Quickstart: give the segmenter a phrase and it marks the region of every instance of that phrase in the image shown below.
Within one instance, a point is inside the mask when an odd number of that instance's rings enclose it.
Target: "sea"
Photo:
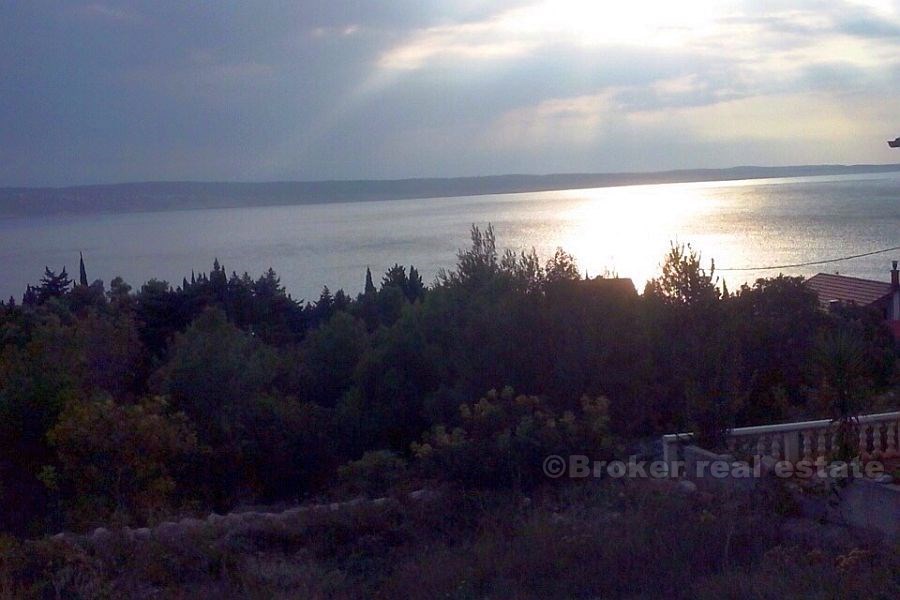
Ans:
[[[796,265],[842,258],[900,245],[900,172],[712,182],[644,185],[458,197],[260,207],[28,217],[0,219],[0,297],[20,299],[26,285],[37,283],[46,267],[78,277],[79,252],[83,254],[89,279],[107,282],[119,275],[136,289],[151,278],[166,280],[176,287],[193,273],[209,271],[215,258],[228,270],[258,276],[271,266],[295,300],[315,301],[324,286],[354,295],[362,291],[367,266],[376,278],[393,264],[414,265],[429,284],[441,269],[453,269],[459,251],[468,247],[471,228],[493,226],[499,250],[535,251],[546,260],[558,247],[573,255],[583,274],[631,277],[639,291],[657,274],[671,244],[688,244],[731,290],[760,278],[782,274],[810,276],[821,271],[889,281],[890,260],[900,259],[900,250],[816,265]]]

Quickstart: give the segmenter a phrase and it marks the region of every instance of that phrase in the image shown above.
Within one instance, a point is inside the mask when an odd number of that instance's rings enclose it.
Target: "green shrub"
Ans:
[[[199,450],[193,428],[182,413],[168,414],[166,402],[160,398],[146,399],[139,404],[129,405],[118,404],[108,397],[90,401],[74,401],[63,411],[58,422],[46,436],[56,449],[63,481],[75,491],[65,505],[69,525],[78,528],[101,524],[113,517],[121,522],[147,523],[174,509],[178,473]],[[56,477],[52,470],[46,469],[42,472],[45,484],[55,483]]]
[[[512,389],[507,387],[500,393],[492,390],[477,402],[463,404],[460,408],[460,425],[451,429],[438,425],[425,435],[422,443],[414,443],[412,448],[425,474],[469,486],[493,488],[510,486],[527,489],[547,480],[542,471],[543,460],[550,455],[582,454],[597,457],[611,446],[607,425],[608,401],[604,398],[583,397],[578,411],[565,411],[559,414],[538,396],[515,395]]]

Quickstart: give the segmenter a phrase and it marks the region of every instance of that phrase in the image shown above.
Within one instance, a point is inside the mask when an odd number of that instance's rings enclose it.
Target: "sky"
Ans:
[[[892,152],[884,141],[900,134],[900,2],[832,0],[827,2],[747,0],[507,1],[442,0],[253,2],[158,0],[144,2],[16,0],[0,4],[0,186],[40,186],[163,180],[259,181],[463,176],[514,173],[612,172],[748,165],[898,162],[900,150]]]

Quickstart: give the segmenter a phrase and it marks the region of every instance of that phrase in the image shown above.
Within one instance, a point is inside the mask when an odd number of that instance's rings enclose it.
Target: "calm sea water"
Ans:
[[[900,245],[900,173],[623,187],[454,198],[80,216],[62,216],[0,220],[0,295],[20,297],[26,285],[38,281],[46,264],[55,270],[64,266],[77,278],[79,250],[84,252],[89,278],[108,281],[119,274],[135,287],[153,276],[177,284],[192,271],[207,271],[216,257],[228,269],[257,276],[271,265],[294,298],[315,299],[324,285],[356,295],[362,288],[367,265],[376,276],[394,263],[414,264],[429,282],[441,268],[453,267],[457,250],[468,246],[469,227],[493,223],[500,248],[535,249],[546,258],[559,246],[570,252],[590,275],[612,272],[634,279],[639,288],[659,271],[659,265],[672,240],[690,244],[720,268],[756,267],[827,259]],[[823,270],[888,281],[890,259],[900,259],[899,251],[825,266],[782,269],[784,273],[810,275]],[[778,271],[721,272],[730,288]]]

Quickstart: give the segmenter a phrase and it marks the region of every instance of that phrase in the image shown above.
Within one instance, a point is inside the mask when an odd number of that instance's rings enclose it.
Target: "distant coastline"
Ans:
[[[627,173],[583,173],[532,175],[517,174],[469,177],[380,180],[254,182],[146,182],[59,187],[0,187],[0,217],[158,211],[292,205],[466,196],[636,185],[813,176],[899,172],[900,164],[865,164],[861,165],[809,165],[774,167],[744,166],[720,169],[698,169]]]

